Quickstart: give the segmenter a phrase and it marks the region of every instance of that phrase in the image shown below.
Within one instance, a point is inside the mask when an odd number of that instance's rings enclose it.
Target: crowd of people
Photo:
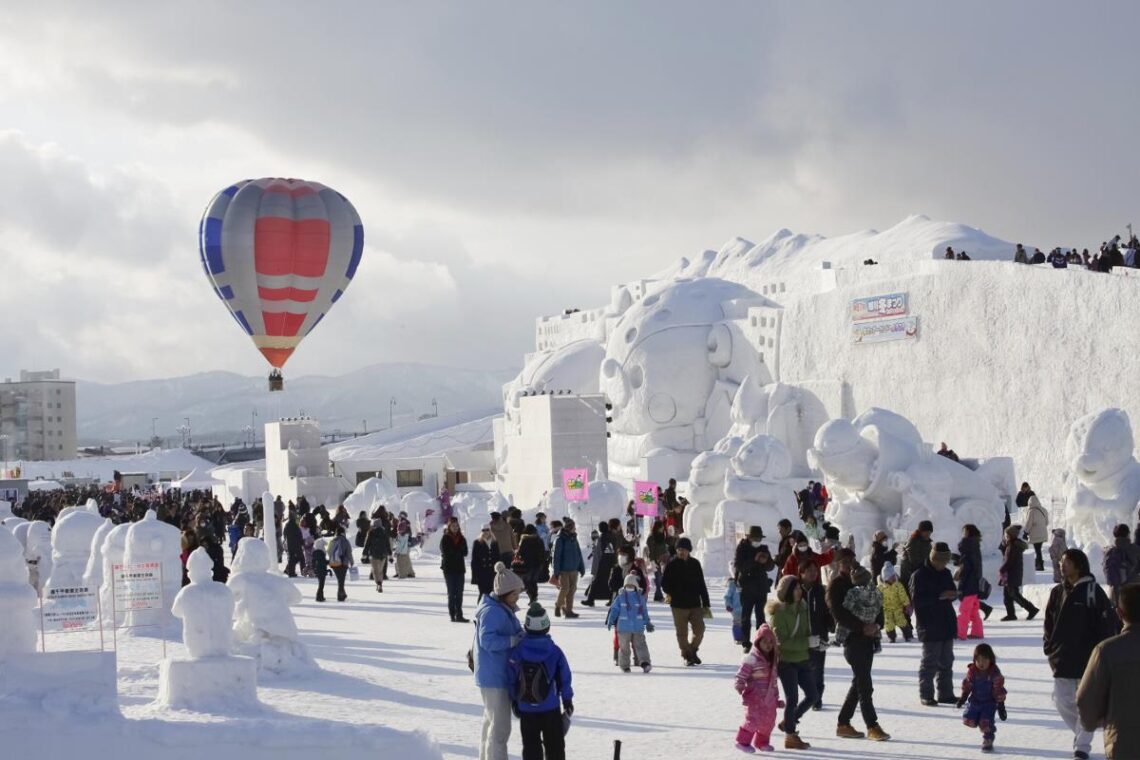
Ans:
[[[1016,244],[1013,262],[1032,265],[1047,264],[1056,269],[1063,269],[1071,267],[1080,267],[1091,271],[1110,272],[1116,267],[1140,268],[1140,242],[1135,235],[1130,235],[1129,239],[1124,242],[1121,235],[1114,236],[1111,240],[1102,242],[1098,250],[1091,254],[1087,247],[1079,252],[1075,246],[1071,248],[1055,247],[1047,254],[1035,247],[1031,253],[1020,243]],[[952,246],[947,246],[943,255],[943,259],[964,261],[973,260],[965,250],[955,251]]]
[[[993,645],[982,641],[992,590],[983,568],[980,530],[966,524],[956,546],[931,540],[936,526],[924,520],[904,542],[892,542],[883,530],[873,536],[865,567],[826,518],[829,497],[825,484],[812,482],[797,494],[804,530],[780,520],[770,546],[762,525],[752,525],[736,547],[723,605],[732,618],[732,635],[744,656],[733,678],[745,712],[733,742],[743,752],[773,750],[773,731],[781,731],[785,750],[808,749],[799,727],[824,706],[827,655],[841,656],[851,672],[834,725],[836,737],[888,741],[874,702],[875,656],[885,647],[920,642],[916,697],[920,705],[961,707],[964,724],[981,732],[983,751],[993,750],[998,721],[1006,718],[1007,683]],[[566,656],[550,636],[550,618],[538,598],[541,583],[555,586],[554,617],[580,618],[575,606],[608,608],[598,621],[611,631],[613,664],[623,672],[653,670],[648,634],[656,631],[650,601],[668,606],[679,656],[686,667],[698,667],[712,603],[703,568],[682,528],[686,503],[672,482],[659,495],[659,513],[643,536],[631,501],[625,515],[599,522],[582,542],[574,519],[548,520],[540,511],[529,524],[519,508],[493,513],[470,542],[453,516],[438,536],[438,553],[451,621],[465,624],[465,586],[476,588],[475,634],[469,660],[485,706],[480,758],[504,759],[513,716],[519,719],[525,759],[565,757],[563,734],[573,712],[572,675]],[[1047,552],[1055,584],[1043,614],[1043,649],[1053,673],[1053,702],[1073,737],[1073,758],[1088,758],[1093,730],[1103,725],[1110,758],[1140,756],[1139,739],[1123,718],[1140,707],[1140,679],[1119,677],[1140,667],[1134,624],[1140,614],[1140,531],[1120,524],[1102,565],[1106,595],[1082,551],[1066,547],[1064,532],[1056,528]],[[355,546],[348,538],[354,520],[342,505],[333,509],[275,499],[272,530],[286,575],[316,577],[318,601],[323,601],[326,576],[336,577],[339,601],[346,600],[345,579],[367,566],[378,594],[389,577],[414,578],[411,549],[426,538],[414,533],[407,515],[378,507],[355,518]],[[95,498],[101,512],[117,523],[141,519],[148,509],[183,532],[183,562],[200,545],[215,559],[215,581],[228,576],[224,544],[234,553],[241,538],[266,533],[261,502],[222,504],[209,492],[115,492],[75,490],[32,494],[15,510],[19,516],[52,522],[64,506]],[[1004,528],[998,574],[1007,620],[1016,620],[1018,606],[1033,620],[1041,611],[1022,595],[1024,554],[1033,548],[1035,569],[1045,571],[1049,515],[1026,482],[1015,498],[1024,518]],[[955,686],[956,644],[975,639],[964,678]],[[522,623],[516,618],[523,593],[529,603]],[[579,597],[578,585],[585,576],[590,580]],[[864,727],[853,725],[858,711]]]

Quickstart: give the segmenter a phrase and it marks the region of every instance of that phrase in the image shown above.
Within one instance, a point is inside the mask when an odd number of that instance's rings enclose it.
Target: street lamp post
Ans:
[[[191,448],[192,446],[191,425],[189,417],[185,417],[186,437],[186,448]]]
[[[438,417],[438,406],[436,398],[433,397],[431,402],[433,409],[433,417]]]
[[[396,399],[391,396],[389,406],[389,429],[393,428],[393,411],[396,404]]]
[[[257,410],[251,410],[251,422],[250,426],[252,431],[251,442],[251,447],[255,447],[257,442],[256,423],[256,419],[258,415]]]

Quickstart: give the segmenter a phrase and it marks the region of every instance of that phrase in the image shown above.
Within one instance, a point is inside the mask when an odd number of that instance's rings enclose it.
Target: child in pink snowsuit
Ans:
[[[778,698],[777,653],[775,636],[768,624],[763,624],[757,632],[751,650],[744,658],[735,678],[735,690],[741,694],[745,709],[745,718],[736,735],[736,748],[751,754],[756,749],[771,752],[774,748],[769,744],[770,735],[775,724],[778,707],[782,704]]]

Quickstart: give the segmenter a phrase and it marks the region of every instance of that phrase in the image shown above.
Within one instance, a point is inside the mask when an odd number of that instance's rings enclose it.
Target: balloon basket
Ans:
[[[284,379],[282,375],[279,371],[274,370],[269,374],[268,381],[268,388],[270,392],[279,391],[283,391],[284,385]]]

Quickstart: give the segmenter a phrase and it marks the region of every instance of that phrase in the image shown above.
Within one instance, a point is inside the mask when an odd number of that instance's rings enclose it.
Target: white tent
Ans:
[[[216,486],[224,486],[224,481],[214,477],[212,473],[202,468],[196,468],[180,480],[173,482],[171,486],[185,491],[190,490],[211,490]]]

